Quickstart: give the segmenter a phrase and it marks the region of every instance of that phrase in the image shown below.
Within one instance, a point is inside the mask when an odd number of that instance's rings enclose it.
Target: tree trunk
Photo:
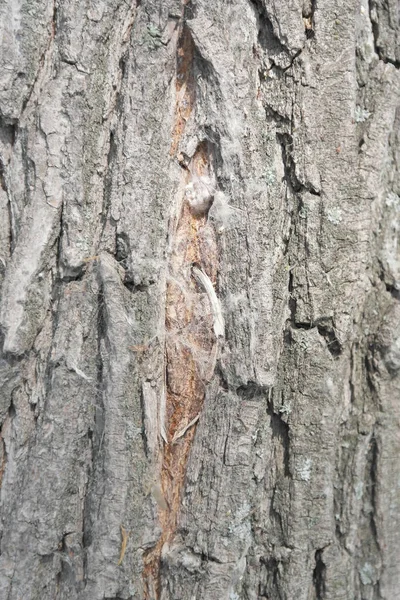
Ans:
[[[2,357],[0,361],[0,438],[1,524],[0,597],[9,600],[395,600],[400,590],[400,251],[396,243],[400,226],[400,108],[397,0],[182,0],[86,0],[3,0],[1,5],[0,146],[0,248]]]

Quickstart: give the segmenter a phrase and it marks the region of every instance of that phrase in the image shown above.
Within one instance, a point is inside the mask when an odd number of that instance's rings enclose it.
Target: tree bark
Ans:
[[[0,139],[0,280],[1,284],[0,435],[1,526],[0,597],[9,600],[395,600],[400,586],[400,256],[397,242],[400,225],[400,161],[399,10],[396,0],[215,0],[96,0],[2,0],[1,10]]]

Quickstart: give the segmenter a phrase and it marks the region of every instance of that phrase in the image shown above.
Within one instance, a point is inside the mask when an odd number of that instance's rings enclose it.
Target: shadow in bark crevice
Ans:
[[[326,596],[326,566],[323,560],[323,549],[318,549],[315,553],[315,567],[313,573],[313,583],[315,590],[316,600],[323,600]]]
[[[290,182],[294,192],[298,193],[307,192],[315,196],[321,196],[321,192],[315,189],[313,185],[309,181],[302,183],[298,178],[296,173],[295,162],[291,150],[293,147],[293,138],[291,134],[278,132],[276,134],[277,140],[281,146],[282,158],[286,180]],[[299,210],[302,208],[299,204]]]
[[[276,600],[283,600],[284,598],[280,581],[280,563],[275,557],[261,557],[260,560],[262,570],[265,570],[265,575],[266,583],[262,582],[259,584],[258,595],[260,599],[264,598],[266,599],[273,598]]]
[[[330,321],[326,321],[317,323],[317,328],[319,333],[325,340],[328,350],[334,359],[340,356],[343,350],[342,345],[339,340],[335,332],[335,329],[331,319]]]
[[[282,417],[282,413],[276,413],[273,408],[272,398],[267,401],[267,413],[270,418],[270,425],[272,432],[272,439],[278,441],[281,446],[283,455],[283,475],[286,477],[291,477],[290,466],[290,429],[289,425]]]
[[[268,52],[271,56],[284,52],[290,57],[289,49],[284,44],[280,38],[274,32],[273,26],[263,2],[260,0],[249,0],[250,5],[252,5],[258,18],[258,26],[259,30],[258,37],[258,41],[261,47]]]
[[[396,69],[400,69],[400,61],[392,59],[385,55],[382,47],[378,44],[379,36],[379,16],[377,16],[377,19],[373,18],[373,14],[378,6],[377,0],[368,0],[369,16],[371,24],[373,37],[374,47],[375,52],[378,56],[381,61],[387,64],[388,63],[392,64]]]

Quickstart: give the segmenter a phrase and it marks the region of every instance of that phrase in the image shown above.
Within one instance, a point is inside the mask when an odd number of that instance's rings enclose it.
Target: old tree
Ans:
[[[59,0],[1,0],[0,135],[0,273],[1,277],[0,442],[1,519],[0,597],[9,600],[396,600],[400,589],[400,261],[397,239],[400,226],[399,74],[398,9],[396,0]]]

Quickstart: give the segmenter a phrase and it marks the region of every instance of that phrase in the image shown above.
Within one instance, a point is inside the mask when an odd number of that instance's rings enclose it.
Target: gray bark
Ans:
[[[0,70],[0,280],[1,284],[0,435],[1,524],[0,597],[9,600],[223,600],[395,600],[400,588],[400,265],[400,162],[399,9],[396,0],[195,0],[96,0],[2,0]]]

